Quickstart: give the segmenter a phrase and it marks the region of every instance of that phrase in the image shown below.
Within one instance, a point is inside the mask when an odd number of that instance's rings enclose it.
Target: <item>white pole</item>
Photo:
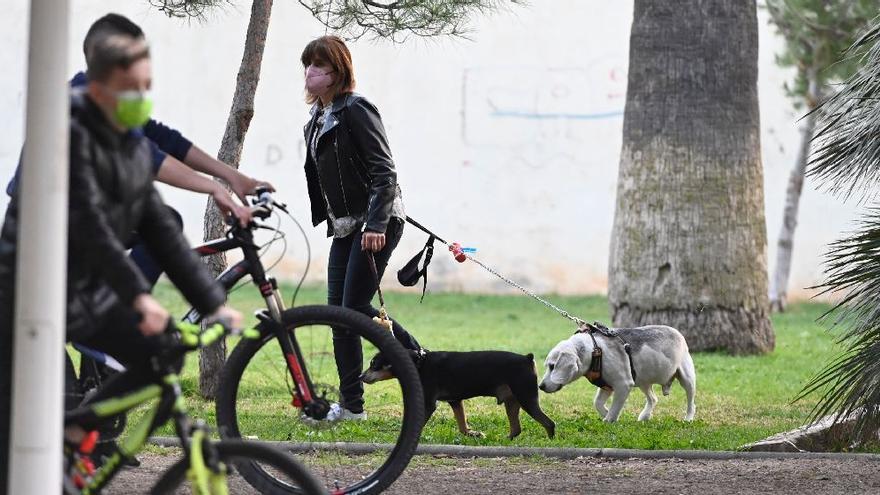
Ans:
[[[63,415],[63,354],[64,350],[67,252],[69,101],[67,86],[68,20],[69,0],[31,0],[30,19],[26,131],[19,196],[19,229],[18,236],[14,352],[13,356],[12,419],[10,438],[9,494],[57,494],[61,490]]]

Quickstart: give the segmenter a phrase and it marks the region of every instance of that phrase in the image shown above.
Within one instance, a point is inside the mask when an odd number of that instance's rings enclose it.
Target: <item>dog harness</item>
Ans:
[[[598,322],[588,323],[582,324],[575,333],[584,333],[589,334],[594,346],[591,357],[590,365],[584,376],[591,383],[601,389],[611,392],[613,392],[613,388],[602,378],[602,369],[603,351],[598,345],[594,335],[597,332],[609,338],[616,338],[622,342],[624,350],[627,355],[633,380],[636,381],[636,373],[632,358],[630,344],[621,337],[618,332],[609,328]]]

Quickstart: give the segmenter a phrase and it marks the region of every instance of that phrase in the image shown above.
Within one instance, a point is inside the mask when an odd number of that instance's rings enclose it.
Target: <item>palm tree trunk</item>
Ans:
[[[233,101],[218,157],[219,161],[238,167],[247,131],[254,113],[254,100],[259,78],[273,0],[254,0],[252,7],[247,32],[243,57],[238,74]],[[200,351],[200,370],[199,389],[202,396],[212,400],[215,396],[220,372],[225,362],[226,352],[226,342],[222,340],[211,346]],[[226,227],[213,199],[208,199],[205,216],[204,239],[209,240],[222,236]],[[206,262],[215,276],[222,272],[227,264],[223,253],[206,258]]]
[[[609,301],[615,326],[666,324],[680,329],[692,350],[723,349],[736,354],[768,352],[774,348],[775,338],[768,315],[766,240],[757,84],[758,30],[756,0],[681,0],[675,1],[635,0],[624,129],[609,267]]]
[[[805,179],[805,171],[809,155],[810,145],[814,134],[816,118],[814,111],[818,103],[819,96],[816,69],[811,69],[807,75],[809,83],[809,88],[807,98],[808,113],[801,128],[801,143],[796,162],[789,179],[785,200],[783,220],[778,242],[775,274],[771,280],[770,295],[771,310],[784,311],[787,303],[787,293],[793,249],[793,244],[799,207],[799,203]]]

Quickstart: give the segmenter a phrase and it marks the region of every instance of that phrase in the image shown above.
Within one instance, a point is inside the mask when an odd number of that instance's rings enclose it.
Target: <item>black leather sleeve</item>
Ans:
[[[223,288],[211,275],[208,269],[191,249],[179,228],[177,223],[163,202],[155,188],[151,186],[149,196],[145,204],[143,217],[137,229],[150,253],[164,270],[172,282],[189,302],[203,315],[212,314],[226,301],[226,294]]]
[[[127,254],[126,249],[111,227],[105,213],[100,204],[101,192],[91,163],[92,158],[89,146],[89,138],[86,131],[78,126],[71,126],[70,141],[70,157],[69,214],[68,219],[70,263],[84,262],[90,268],[98,271],[102,279],[106,281],[123,303],[130,305],[137,295],[150,292],[150,286],[138,268]]]
[[[370,179],[370,187],[365,230],[384,233],[389,221],[397,184],[397,176],[381,117],[375,107],[363,98],[359,98],[347,109],[351,136],[358,155],[366,168]]]

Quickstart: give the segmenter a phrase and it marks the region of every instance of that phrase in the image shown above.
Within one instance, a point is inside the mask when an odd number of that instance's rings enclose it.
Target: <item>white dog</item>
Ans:
[[[594,406],[607,423],[616,421],[633,386],[638,386],[648,399],[638,418],[640,422],[649,419],[658,400],[652,389],[653,384],[661,384],[663,395],[668,395],[673,380],[677,379],[686,392],[688,404],[684,421],[692,421],[695,413],[696,374],[686,341],[679,331],[667,326],[653,325],[635,328],[615,330],[620,337],[631,346],[632,363],[636,373],[635,381],[632,375],[629,358],[620,339],[595,332],[594,336],[598,345],[603,352],[601,376],[614,392],[599,388],[594,400]],[[577,333],[553,347],[545,361],[545,373],[538,388],[548,393],[556,392],[566,385],[585,376],[590,367],[594,345],[589,333]],[[614,396],[610,410],[604,406],[613,392]]]

